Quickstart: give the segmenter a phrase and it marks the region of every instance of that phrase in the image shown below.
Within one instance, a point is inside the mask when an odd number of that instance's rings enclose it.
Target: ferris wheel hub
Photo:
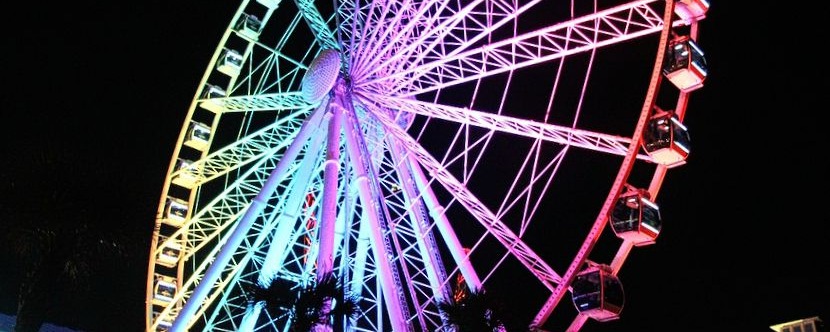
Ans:
[[[338,77],[341,68],[340,55],[336,50],[332,49],[321,50],[319,55],[313,60],[302,80],[302,96],[308,103],[315,104],[319,103],[334,86]]]

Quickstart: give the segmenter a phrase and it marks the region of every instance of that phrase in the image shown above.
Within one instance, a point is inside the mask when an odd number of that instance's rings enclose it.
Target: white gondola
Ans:
[[[154,288],[154,292],[153,303],[161,306],[165,306],[172,302],[177,292],[177,286],[175,278],[161,275],[157,275]]]
[[[661,230],[662,224],[659,208],[655,203],[649,200],[649,195],[647,191],[639,189],[631,189],[619,197],[609,219],[610,224],[616,236],[624,240],[632,242],[636,246],[642,246],[654,243]]]
[[[665,111],[657,109],[649,120],[643,135],[643,147],[645,151],[656,163],[670,167],[674,167],[685,164],[690,151],[690,137],[687,129],[680,121],[672,111]]]
[[[183,187],[188,189],[192,189],[198,183],[199,179],[199,170],[193,163],[193,161],[187,159],[179,158],[176,167],[176,171],[173,173],[171,181],[175,184]]]
[[[157,332],[165,332],[169,331],[172,327],[173,319],[168,315],[166,315],[162,317],[160,312],[154,310],[153,314],[154,320],[158,320],[157,328],[154,330]]]
[[[164,222],[168,224],[176,227],[180,227],[186,220],[189,208],[187,201],[172,197],[168,197],[166,205]]]
[[[273,9],[277,7],[280,1],[278,0],[257,0],[257,2],[270,9]]]
[[[702,87],[707,75],[707,66],[704,54],[695,42],[689,36],[681,36],[671,41],[666,52],[666,58],[663,67],[663,74],[679,89],[684,92],[690,92]]]
[[[829,330],[825,328],[823,320],[818,316],[811,316],[813,317],[808,317],[769,326],[772,331],[779,332],[825,332]]]
[[[608,267],[603,265],[589,267],[578,273],[572,285],[572,299],[577,310],[581,313],[591,318],[601,322],[618,319],[624,304],[624,294],[622,286],[618,278],[610,272]]]
[[[708,10],[710,5],[708,0],[682,0],[675,2],[675,12],[680,18],[689,23],[700,20],[704,18]]]
[[[187,136],[185,139],[184,144],[185,145],[200,151],[204,151],[208,146],[211,133],[211,130],[209,126],[203,123],[193,121],[190,125]]]
[[[241,54],[234,50],[230,49],[225,49],[217,63],[217,70],[227,75],[232,77],[236,77],[239,73],[241,69],[243,58]]]
[[[176,267],[179,261],[180,256],[181,258],[182,249],[181,245],[175,241],[162,239],[159,245],[160,250],[156,259],[156,262],[160,265],[170,268]]]
[[[240,17],[235,26],[235,30],[241,35],[254,41],[258,39],[260,32],[262,24],[258,17],[244,13]]]
[[[208,110],[214,113],[220,113],[225,110],[224,101],[223,97],[226,97],[226,91],[220,87],[215,85],[207,84],[204,89],[202,95],[202,100],[198,105],[202,108]]]

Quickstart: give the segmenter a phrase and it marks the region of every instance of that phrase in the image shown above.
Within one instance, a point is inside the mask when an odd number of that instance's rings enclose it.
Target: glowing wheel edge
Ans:
[[[505,291],[538,309],[526,317],[534,325],[544,327],[551,313],[560,311],[572,321],[569,330],[579,330],[588,318],[559,302],[602,234],[610,204],[627,181],[634,163],[653,169],[650,183],[644,185],[655,198],[667,169],[640,152],[640,134],[661,83],[659,70],[670,27],[687,24],[696,38],[697,22],[673,13],[674,1],[619,1],[617,6],[586,12],[532,31],[516,31],[513,26],[537,13],[550,13],[541,0],[515,6],[488,0],[423,6],[427,2],[343,3],[338,10],[302,0],[289,5],[273,0],[243,1],[223,35],[189,109],[173,153],[160,200],[151,246],[146,297],[146,331],[181,331],[193,328],[215,331],[288,330],[292,323],[289,311],[274,310],[252,295],[251,288],[283,283],[298,288],[314,284],[324,273],[335,273],[349,292],[359,295],[360,317],[327,323],[325,329],[344,320],[353,331],[436,331],[446,323],[436,303],[451,298],[460,287]],[[542,103],[515,92],[533,74],[629,40],[660,34],[654,68],[643,108],[628,118],[635,126],[633,137],[548,122],[548,115],[563,98],[551,79]],[[540,241],[533,232],[556,197],[555,170],[571,168],[564,157],[571,149],[622,160],[618,171],[610,175],[605,203],[576,254],[551,255],[546,246],[558,241]],[[618,271],[632,247],[623,241],[610,267]],[[680,92],[675,110],[683,120],[688,94]],[[534,112],[519,115],[509,112],[523,107]],[[482,182],[494,186],[484,191]]]

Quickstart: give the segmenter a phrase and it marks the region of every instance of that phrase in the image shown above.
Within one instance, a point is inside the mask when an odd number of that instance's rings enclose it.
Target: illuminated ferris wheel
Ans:
[[[376,331],[452,331],[438,303],[453,302],[462,289],[493,291],[508,306],[525,310],[519,314],[532,329],[548,330],[560,322],[575,332],[588,320],[604,321],[619,318],[624,298],[617,273],[633,248],[654,243],[662,227],[656,197],[667,170],[686,162],[690,144],[683,118],[690,93],[703,85],[707,66],[697,42],[697,24],[710,7],[706,0],[569,1],[435,0],[242,1],[228,25],[198,87],[176,144],[162,192],[152,241],[146,295],[146,331],[290,331],[297,312],[268,303],[251,290],[271,290],[282,284],[290,295],[321,282],[324,276],[335,276],[343,289],[353,296],[360,314],[317,322],[322,330]],[[324,299],[329,309],[344,302],[331,297]]]

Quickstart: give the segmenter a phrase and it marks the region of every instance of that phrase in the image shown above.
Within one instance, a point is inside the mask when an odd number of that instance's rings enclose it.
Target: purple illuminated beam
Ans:
[[[463,8],[455,8],[446,6],[451,2],[443,1],[437,10],[430,10],[429,14],[423,14],[429,18],[420,24],[424,29],[418,32],[418,39],[407,39],[410,34],[405,27],[397,34],[398,38],[391,40],[384,49],[378,52],[363,52],[362,57],[371,61],[363,67],[370,71],[359,74],[361,78],[370,76],[381,70],[385,72],[394,72],[403,70],[402,66],[411,66],[426,59],[440,59],[457,53],[486,37],[495,29],[511,21],[522,12],[539,2],[539,0],[532,1],[517,8],[512,2],[495,0],[488,1],[482,0],[468,1]],[[402,44],[404,47],[394,47]]]
[[[335,98],[330,105],[330,110],[332,117],[329,123],[326,151],[326,159],[324,165],[324,174],[323,197],[319,229],[318,228],[319,244],[317,262],[317,281],[320,282],[325,275],[333,272],[334,262],[334,239],[336,216],[337,216],[338,186],[340,159],[341,116],[342,112],[342,98]],[[326,305],[331,305],[328,300]]]
[[[431,225],[428,219],[429,211],[425,202],[420,200],[422,194],[417,185],[417,180],[409,168],[408,158],[402,148],[394,140],[388,139],[389,150],[400,174],[402,190],[404,190],[407,208],[421,258],[424,262],[424,268],[434,297],[441,300],[449,299],[449,286],[442,284],[446,279],[446,274],[444,270],[439,250],[430,231]],[[453,251],[454,247],[448,250]]]
[[[538,327],[543,325],[564,295],[587,259],[598,239],[600,234],[608,223],[606,219],[614,204],[618,194],[627,180],[635,160],[636,148],[633,144],[630,151],[625,157],[609,193],[585,240],[563,276],[563,282],[559,284],[534,318],[531,324]],[[660,40],[657,47],[659,51],[651,73],[651,79],[638,122],[632,137],[642,137],[649,116],[653,109],[662,75],[663,56],[661,56],[666,49],[672,27],[664,26],[660,35]],[[663,16],[664,21],[670,21],[673,15],[674,0],[666,0]],[[580,314],[574,321],[569,331],[578,331],[585,320]],[[615,268],[620,269],[622,262],[618,261]],[[627,251],[625,244],[621,249]]]
[[[449,33],[450,27],[456,25],[470,12],[472,7],[483,0],[474,1],[465,8],[459,11],[447,10],[449,2],[445,1],[434,0],[422,2],[420,7],[415,11],[404,26],[388,25],[384,31],[384,39],[391,33],[393,37],[388,40],[380,40],[375,36],[380,29],[375,29],[374,34],[369,37],[356,54],[358,65],[353,75],[358,79],[377,73],[379,69],[390,67],[390,63],[397,64],[409,59],[402,54],[410,54],[416,50],[433,45],[435,39],[440,39],[440,35],[429,34],[430,27],[436,27],[438,31],[445,31],[441,34]],[[442,19],[442,15],[445,11],[449,12],[449,18],[445,19],[439,23],[435,22]],[[419,28],[427,31],[415,31]]]
[[[396,46],[402,42],[406,44],[409,35],[413,33],[411,27],[416,26],[422,26],[426,24],[423,19],[423,15],[428,11],[440,11],[440,8],[433,8],[434,4],[440,1],[421,1],[418,8],[413,8],[409,0],[402,3],[392,1],[382,2],[376,1],[372,3],[383,3],[383,8],[370,7],[368,22],[363,27],[364,33],[357,48],[353,54],[352,77],[359,77],[364,68],[371,68],[371,63],[375,62],[381,47],[385,49]],[[446,2],[441,1],[442,5]]]
[[[170,331],[179,332],[187,331],[192,323],[192,319],[196,312],[201,310],[206,298],[219,279],[225,267],[229,262],[255,220],[266,206],[268,200],[286,175],[289,167],[299,154],[305,143],[316,128],[320,117],[313,113],[303,125],[299,133],[284,155],[272,172],[264,185],[245,212],[213,261],[174,321]],[[321,113],[320,109],[316,109],[315,113]]]
[[[242,112],[266,110],[268,111],[298,109],[307,108],[312,106],[303,98],[300,92],[287,92],[283,93],[278,93],[247,96],[238,96],[215,99],[223,105],[223,112]]]
[[[444,212],[444,208],[439,202],[437,197],[428,184],[429,181],[418,165],[416,160],[409,153],[406,156],[408,166],[412,171],[413,178],[421,197],[426,205],[433,220],[435,220],[435,225],[442,237],[455,263],[463,277],[469,289],[481,289],[481,282],[469,259],[469,258]]]
[[[373,194],[372,182],[369,178],[370,162],[367,151],[361,147],[361,142],[360,130],[355,119],[354,111],[350,106],[344,119],[344,127],[347,156],[351,159],[355,174],[354,184],[357,188],[359,197],[367,218],[361,221],[362,224],[369,223],[368,232],[381,285],[383,296],[392,326],[393,331],[411,331],[405,317],[409,317],[401,287],[401,283],[391,262],[384,239],[383,229],[381,225],[382,220],[379,211],[378,195]]]
[[[358,86],[372,89],[382,93],[410,96],[517,69],[636,38],[661,31],[664,22],[649,5],[655,6],[662,3],[656,0],[644,0],[619,6],[577,19],[497,42],[450,56],[435,59],[418,66],[404,68],[389,75],[360,82]],[[394,86],[391,90],[387,89],[390,85]]]
[[[401,143],[410,155],[450,192],[454,195],[465,208],[521,263],[544,285],[551,290],[561,281],[561,277],[508,227],[503,223],[472,193],[434,158],[406,133],[392,120],[387,117],[378,107],[365,100],[361,100],[364,106],[371,110],[373,115],[383,124],[384,130]]]
[[[393,11],[400,8],[391,6],[398,4],[398,1],[369,1],[371,4],[364,11],[360,11],[361,15],[365,14],[364,20],[354,23],[362,23],[361,27],[356,24],[353,27],[353,35],[359,38],[351,54],[353,63],[351,65],[352,69],[360,67],[361,63],[358,54],[364,53],[365,50],[372,49],[377,41],[377,35],[387,23],[387,17],[394,16]],[[350,73],[354,77],[355,72]]]
[[[397,110],[458,123],[541,140],[622,156],[626,154],[631,144],[631,138],[610,135],[528,120],[456,107],[420,101],[412,99],[387,96],[371,93],[358,93],[361,98],[374,101],[383,108]],[[645,154],[639,154],[637,158],[651,162],[652,158]]]
[[[330,31],[327,24],[314,5],[312,0],[295,0],[295,3],[310,29],[314,32],[313,34],[319,44],[325,49],[332,49],[339,50],[340,48],[334,37],[334,33]]]

